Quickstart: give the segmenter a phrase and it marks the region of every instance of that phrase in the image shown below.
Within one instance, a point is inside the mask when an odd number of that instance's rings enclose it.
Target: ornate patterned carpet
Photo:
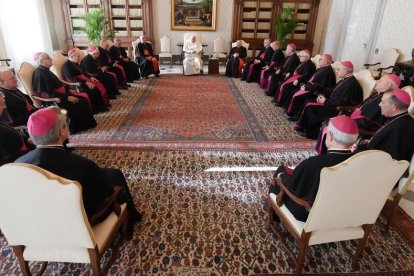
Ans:
[[[98,126],[94,129],[81,134],[73,135],[71,142],[78,147],[110,147],[148,149],[212,149],[257,150],[261,151],[278,150],[285,148],[291,149],[293,145],[298,149],[306,149],[311,147],[314,143],[299,136],[292,131],[293,123],[284,119],[280,109],[275,108],[271,103],[271,98],[265,96],[261,89],[257,85],[244,83],[239,80],[210,75],[200,76],[162,75],[161,78],[148,79],[134,84],[132,88],[116,100],[109,112],[97,115]]]
[[[271,166],[281,162],[292,165],[314,153],[308,151],[259,153],[252,152],[204,151],[151,151],[94,149],[78,151],[83,155],[96,161],[99,165],[107,167],[112,166],[123,170],[133,193],[136,206],[144,215],[143,221],[136,225],[133,240],[125,243],[121,248],[119,257],[110,270],[108,275],[287,275],[294,272],[294,259],[282,245],[279,238],[267,229],[267,213],[263,206],[272,172],[205,172],[207,168],[229,166]],[[367,248],[360,262],[360,271],[351,271],[351,257],[347,251],[354,252],[355,242],[345,242],[343,247],[336,243],[311,247],[306,256],[305,273],[337,275],[414,275],[414,236],[409,240],[400,227],[394,227],[388,237],[383,236],[381,227],[378,223],[369,239]],[[0,237],[0,275],[18,275],[20,271],[15,258],[4,237]],[[50,263],[45,275],[90,275],[89,266],[80,264],[62,264]],[[297,246],[290,237],[287,241],[290,247],[297,252]],[[413,222],[404,217],[401,224],[410,224],[412,229]],[[37,270],[41,264],[33,263],[32,269]]]

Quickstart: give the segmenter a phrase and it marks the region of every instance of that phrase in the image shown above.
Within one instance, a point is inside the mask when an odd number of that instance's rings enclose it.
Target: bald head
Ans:
[[[3,89],[13,90],[17,88],[17,80],[13,72],[7,69],[2,69],[4,70],[0,70],[0,87],[5,88]]]

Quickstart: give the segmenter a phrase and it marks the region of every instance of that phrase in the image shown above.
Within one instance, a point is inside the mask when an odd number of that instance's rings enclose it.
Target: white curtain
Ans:
[[[22,61],[26,61],[33,62],[33,53],[43,51],[51,54],[53,50],[51,37],[47,20],[47,16],[54,16],[51,14],[47,14],[44,0],[0,0],[0,30],[1,40],[4,47],[3,51],[6,56],[12,60],[11,66],[18,70]]]

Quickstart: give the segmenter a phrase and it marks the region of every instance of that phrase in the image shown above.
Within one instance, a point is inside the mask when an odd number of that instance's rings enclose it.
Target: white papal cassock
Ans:
[[[191,39],[184,42],[183,50],[185,53],[185,58],[183,62],[184,70],[184,75],[187,75],[200,74],[200,71],[203,65],[201,58],[202,45],[197,41],[193,43]]]

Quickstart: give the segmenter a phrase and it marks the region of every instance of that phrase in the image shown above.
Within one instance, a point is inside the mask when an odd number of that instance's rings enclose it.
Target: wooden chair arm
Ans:
[[[366,138],[368,138],[372,137],[375,133],[375,131],[371,131],[359,128],[358,130],[359,134],[359,136]]]
[[[92,226],[96,224],[99,220],[102,220],[102,218],[105,214],[109,214],[112,209],[118,217],[119,216],[121,211],[121,208],[117,201],[117,200],[119,196],[122,191],[122,187],[118,186],[116,186],[115,185],[113,194],[109,195],[104,201],[100,207],[98,212],[92,216],[89,220],[89,221]]]
[[[382,68],[378,68],[379,71],[381,71],[393,68],[395,66],[393,65],[390,66]]]
[[[0,59],[0,62],[3,61],[5,62],[7,66],[10,66],[9,62],[11,62],[11,59],[6,59],[8,58],[4,59]]]
[[[53,102],[57,103],[61,101],[60,100],[59,98],[45,98],[37,96],[35,96],[33,95],[32,97],[37,100],[41,101],[42,102]]]
[[[374,64],[364,64],[364,67],[365,65],[367,70],[370,66],[380,65],[379,64],[381,63],[379,62],[378,62]]]
[[[347,114],[352,112],[358,107],[355,105],[348,105],[346,106],[337,106],[336,108],[339,112],[339,114]]]
[[[281,190],[277,196],[276,200],[279,207],[280,206],[283,204],[285,194],[292,200],[296,203],[306,208],[307,212],[308,210],[309,212],[312,207],[307,201],[303,199],[296,196],[290,192],[282,181],[283,180],[279,177],[273,179],[273,183],[278,186],[279,186]]]
[[[75,89],[75,90],[79,91],[79,88],[81,84],[78,82],[73,83],[62,80],[61,79],[62,83],[63,83],[71,88]]]

